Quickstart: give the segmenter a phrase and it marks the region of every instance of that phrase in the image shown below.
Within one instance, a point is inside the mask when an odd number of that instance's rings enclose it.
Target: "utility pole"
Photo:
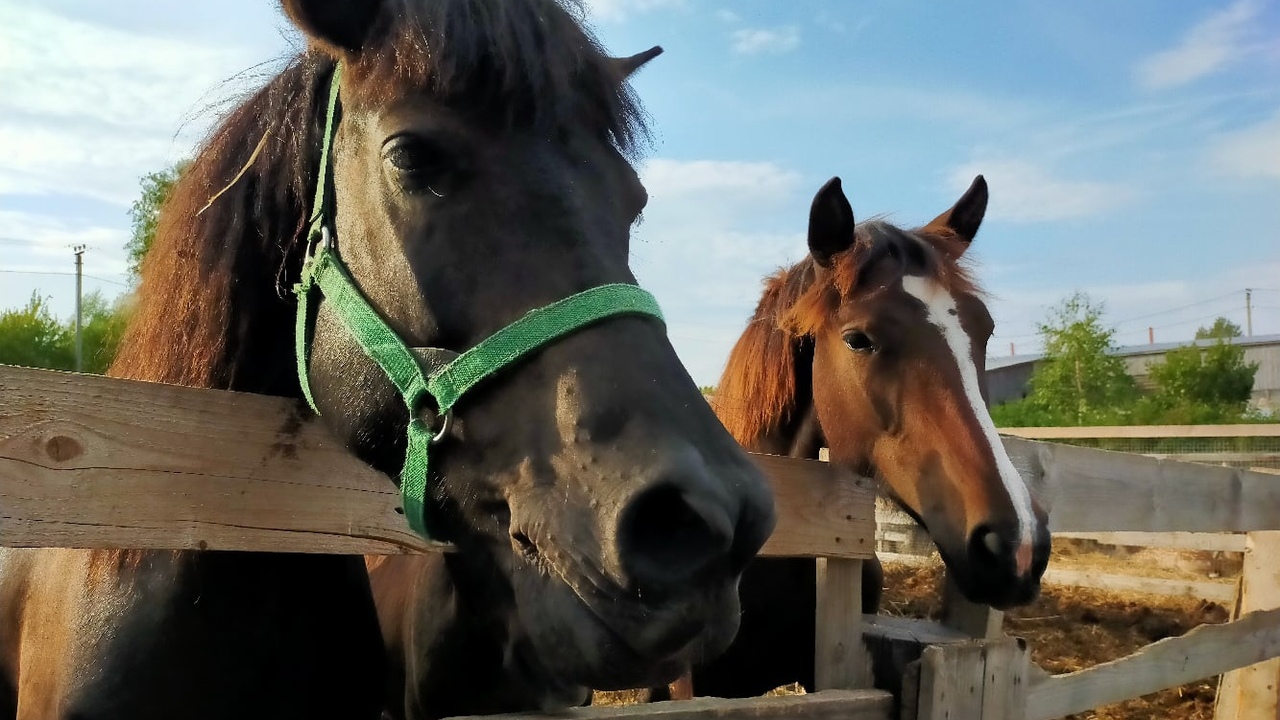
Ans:
[[[1252,337],[1252,315],[1251,296],[1252,290],[1247,287],[1245,291],[1246,297],[1246,316],[1247,336]]]
[[[77,245],[72,249],[75,255],[76,275],[75,318],[75,371],[79,373],[82,369],[82,274],[84,245]]]

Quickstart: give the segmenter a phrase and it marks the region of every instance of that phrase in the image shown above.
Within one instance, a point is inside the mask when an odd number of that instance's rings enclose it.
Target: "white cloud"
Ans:
[[[740,54],[752,55],[761,54],[783,54],[798,48],[800,41],[800,32],[798,27],[791,26],[772,29],[752,28],[738,29],[732,35],[733,40],[732,47],[733,51]]]
[[[1135,195],[1133,190],[1122,184],[1097,181],[1071,180],[1054,177],[1042,167],[1024,160],[994,159],[968,163],[953,170],[948,177],[948,189],[958,194],[963,192],[978,174],[984,175],[991,189],[992,195],[987,217],[1011,222],[1028,223],[1058,221],[1093,216],[1108,212],[1129,202]]]
[[[56,258],[60,261],[69,257],[70,248],[75,245],[84,245],[97,254],[101,251],[99,273],[124,273],[126,268],[122,249],[128,234],[120,228],[73,223],[49,216],[10,210],[0,210],[0,235],[7,243],[0,248],[7,259],[6,264],[25,253],[31,260]]]
[[[69,19],[38,7],[0,4],[0,76],[4,76],[4,92],[0,94],[0,145],[7,149],[0,170],[0,193],[83,195],[125,205],[136,195],[139,175],[158,169],[187,153],[208,126],[202,123],[183,124],[210,101],[205,92],[250,63],[248,54],[239,50],[141,35]]]
[[[1261,177],[1280,179],[1280,110],[1268,119],[1238,131],[1220,136],[1211,143],[1207,151],[1209,164],[1214,171],[1225,175],[1248,178]]]
[[[649,160],[641,169],[641,177],[651,198],[642,223],[635,229],[632,242],[632,267],[641,283],[658,297],[667,317],[670,337],[684,363],[699,384],[715,383],[732,346],[759,298],[762,278],[780,266],[799,259],[803,255],[807,200],[798,172],[767,162],[715,161],[704,160],[682,161],[659,158]]]
[[[592,22],[615,23],[624,21],[633,15],[637,15],[661,9],[682,6],[685,0],[587,0],[585,4],[587,11],[588,17]]]
[[[1238,0],[1227,7],[1209,16],[1189,29],[1177,45],[1144,58],[1134,67],[1134,76],[1140,86],[1149,90],[1160,90],[1184,85],[1221,70],[1258,48],[1251,40],[1251,32],[1256,29],[1255,20],[1262,10],[1262,4],[1256,0]]]
[[[726,8],[721,8],[716,11],[715,15],[720,21],[731,24],[740,22],[741,20],[740,16],[736,13]]]
[[[641,172],[642,179],[651,197],[723,192],[733,194],[744,202],[751,202],[758,198],[766,198],[793,191],[800,180],[799,174],[768,162],[714,161],[705,160],[683,161],[655,158],[645,163]]]

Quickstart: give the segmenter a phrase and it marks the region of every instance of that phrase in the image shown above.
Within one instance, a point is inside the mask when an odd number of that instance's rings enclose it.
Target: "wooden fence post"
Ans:
[[[1030,664],[1025,641],[1019,638],[1003,638],[989,641],[979,640],[927,647],[921,657],[917,711],[917,720],[1022,720],[1026,714],[1027,681]]]
[[[854,689],[871,686],[869,658],[862,639],[862,615],[861,600],[862,560],[819,558],[817,562],[817,599],[815,631],[815,689],[819,691],[831,689]]]
[[[1280,719],[1280,657],[1224,674],[1220,680],[1215,711],[1215,720],[1258,720],[1266,718]],[[1253,610],[1267,610],[1280,607],[1280,531],[1248,533],[1238,600],[1232,620]]]
[[[818,558],[816,564],[815,679],[815,690],[871,688],[871,663],[862,639],[862,560]],[[829,448],[819,448],[819,461],[829,462]]]
[[[962,595],[948,574],[943,596],[943,624],[949,628],[956,630],[976,639],[997,639],[1003,635],[1003,623],[1004,613],[987,605],[971,602]]]

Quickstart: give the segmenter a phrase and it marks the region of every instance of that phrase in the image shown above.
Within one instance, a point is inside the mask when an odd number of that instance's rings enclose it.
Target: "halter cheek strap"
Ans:
[[[531,311],[460,355],[442,348],[409,348],[364,297],[333,245],[331,230],[325,222],[325,194],[342,65],[336,65],[330,87],[319,175],[301,280],[293,289],[297,298],[296,353],[299,382],[309,406],[319,414],[309,382],[310,297],[317,287],[365,354],[375,361],[399,391],[409,414],[406,456],[400,475],[400,490],[409,527],[425,538],[432,538],[425,521],[425,501],[430,470],[429,449],[447,438],[454,406],[469,390],[537,349],[596,322],[619,315],[644,315],[663,321],[661,310],[651,294],[633,285],[611,284],[595,287]],[[442,423],[435,431],[423,417],[427,398],[434,400],[436,417]]]

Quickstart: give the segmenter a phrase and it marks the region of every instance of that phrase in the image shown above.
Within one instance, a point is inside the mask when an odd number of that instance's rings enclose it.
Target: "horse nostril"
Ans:
[[[538,555],[538,551],[537,547],[527,534],[522,531],[512,531],[511,536],[512,542],[514,547],[518,553],[528,559],[533,559]]]
[[[1012,571],[1012,555],[1015,548],[1014,537],[1003,534],[996,528],[988,524],[982,524],[973,529],[969,537],[968,550],[972,562],[989,570],[998,570],[1003,563],[1008,562]]]
[[[716,561],[727,558],[733,539],[733,526],[725,509],[675,483],[667,482],[648,488],[635,498],[623,512],[617,536],[621,563],[634,589],[651,590],[669,588],[686,581]]]
[[[993,531],[987,531],[981,535],[982,542],[985,547],[992,556],[999,556],[1001,548],[1001,541],[999,535]]]

